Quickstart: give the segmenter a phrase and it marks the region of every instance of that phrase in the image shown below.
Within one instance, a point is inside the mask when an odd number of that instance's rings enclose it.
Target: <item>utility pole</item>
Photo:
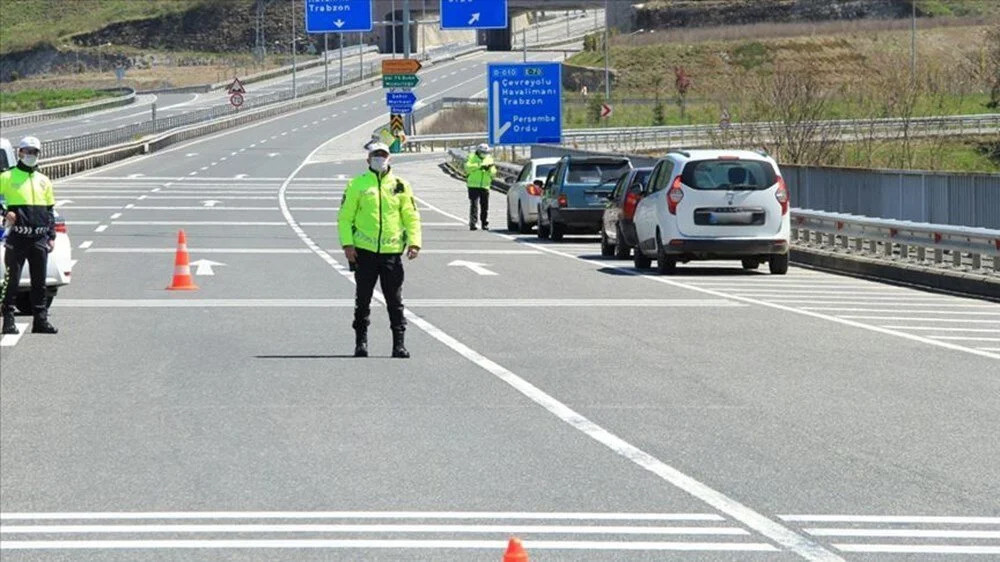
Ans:
[[[522,29],[522,38],[523,58],[523,62],[527,62],[527,24]]]
[[[329,90],[329,73],[328,50],[328,33],[324,33],[324,70],[325,86],[325,90]]]
[[[915,83],[916,79],[916,0],[911,0],[911,83]]]
[[[426,59],[426,52],[427,48],[426,37],[426,28],[427,24],[426,15],[426,4],[427,0],[422,0],[422,11],[420,27],[421,34],[422,52],[423,56],[422,58]]]
[[[396,5],[395,0],[392,0],[391,5],[391,33],[392,37],[391,41],[392,51],[392,58],[395,59],[397,50],[396,39],[396,34],[395,30],[396,24],[395,22],[396,18]]]
[[[364,41],[363,32],[359,32],[358,37],[359,37],[359,41],[358,45],[359,49],[359,57],[360,75],[360,79],[363,80],[364,78],[364,60],[363,55],[365,46]]]
[[[570,16],[569,10],[567,10],[566,13],[566,36],[568,39],[571,35]]]
[[[292,9],[291,12],[291,40],[292,62],[292,81],[293,99],[297,97],[297,87],[296,83],[297,75],[296,40],[295,35],[296,31],[295,20],[295,6],[298,0],[291,0]]]
[[[605,98],[608,104],[610,103],[611,97],[609,62],[610,51],[609,49],[610,35],[609,12],[608,8],[609,0],[605,0],[605,43],[604,47],[605,77]]]
[[[409,59],[411,54],[410,33],[410,18],[411,14],[410,7],[410,0],[403,0],[403,38],[402,36],[404,51],[404,58]]]
[[[344,70],[344,34],[340,33],[338,36],[339,40],[339,60],[340,68],[339,72],[340,76],[339,82],[342,87],[345,83]]]

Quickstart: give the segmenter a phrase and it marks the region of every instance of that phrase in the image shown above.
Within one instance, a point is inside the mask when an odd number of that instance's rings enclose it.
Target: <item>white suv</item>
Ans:
[[[744,269],[755,269],[766,260],[772,274],[784,274],[788,271],[790,226],[789,193],[774,159],[762,153],[736,150],[691,150],[671,152],[656,163],[633,218],[639,245],[634,255],[635,268],[647,269],[656,258],[658,273],[667,274],[674,272],[677,263],[700,259],[741,259]]]

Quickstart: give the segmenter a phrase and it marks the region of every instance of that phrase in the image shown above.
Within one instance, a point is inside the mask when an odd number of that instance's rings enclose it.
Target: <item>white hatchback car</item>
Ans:
[[[730,150],[671,151],[656,164],[636,210],[634,219],[639,246],[633,257],[637,269],[648,269],[653,259],[657,259],[657,269],[662,274],[673,273],[677,263],[700,259],[741,259],[744,269],[755,269],[766,260],[772,274],[784,274],[788,271],[790,227],[789,194],[774,158],[758,152]]]
[[[507,223],[508,231],[512,232],[516,231],[522,234],[530,234],[532,226],[537,224],[537,210],[539,206],[542,186],[548,174],[560,160],[559,158],[537,158],[529,161],[522,169],[515,183],[511,186],[506,195],[507,201]]]

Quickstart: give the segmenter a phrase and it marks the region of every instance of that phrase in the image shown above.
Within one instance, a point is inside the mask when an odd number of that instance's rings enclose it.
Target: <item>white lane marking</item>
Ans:
[[[277,211],[277,207],[220,207],[213,205],[205,205],[201,206],[147,206],[135,207],[136,210],[159,211],[176,211],[180,210],[209,211]]]
[[[127,176],[127,178],[133,179],[134,178],[139,178],[144,176],[144,174],[140,173],[135,173]]]
[[[200,169],[200,171],[204,171],[208,169],[208,166],[202,166]]]
[[[532,520],[582,520],[617,521],[726,521],[720,515],[713,513],[661,513],[639,512],[515,512],[493,511],[273,511],[201,511],[183,512],[173,511],[169,512],[0,512],[0,521],[15,520],[183,520],[206,519],[414,519],[441,520],[511,520],[515,519]],[[353,299],[341,299],[345,302],[353,303]]]
[[[957,341],[969,341],[992,342],[1000,342],[1000,338],[978,337],[952,336],[929,336],[927,337],[934,340]],[[999,354],[996,358],[1000,358]]]
[[[90,248],[93,244],[93,240],[87,240],[82,243],[77,247],[80,249],[86,249]]]
[[[510,300],[500,299],[493,300],[475,299],[409,299],[405,304],[412,308],[551,308],[702,308],[731,308],[748,306],[743,304],[721,300],[628,300],[546,299]],[[77,308],[175,308],[198,307],[229,308],[279,307],[294,308],[352,308],[355,301],[348,299],[188,299],[183,300],[163,299],[72,299],[60,298],[54,306]],[[190,249],[191,252],[223,254],[245,254],[250,252],[209,251]],[[119,253],[99,251],[95,253]],[[161,250],[156,253],[169,253]],[[275,254],[286,252],[271,252]]]
[[[202,254],[209,253],[256,254],[311,254],[310,250],[302,248],[201,248],[189,247],[189,252]],[[121,254],[136,253],[140,254],[161,253],[173,253],[177,250],[170,248],[90,248],[87,253],[110,253]]]
[[[842,318],[861,320],[896,321],[930,322],[937,323],[959,323],[982,324],[1000,324],[1000,319],[994,320],[968,319],[939,318],[927,317],[911,317],[887,316],[843,315]]]
[[[889,553],[932,554],[1000,554],[1000,547],[984,546],[918,545],[896,544],[834,544],[833,546],[839,550],[846,552],[861,553]]]
[[[99,225],[95,230],[95,232],[99,232],[97,233],[103,232],[107,229],[109,225]]]
[[[85,210],[114,210],[121,209],[121,205],[114,205],[110,206],[74,206],[73,209],[74,211]]]
[[[966,525],[1000,525],[1000,517],[964,516],[946,516],[868,515],[828,514],[784,514],[777,517],[787,522],[801,522],[814,523],[819,522],[846,523],[876,523],[899,524],[943,524]]]
[[[144,200],[149,196],[147,195],[142,195],[138,197],[137,200]]]
[[[821,307],[803,307],[803,310],[840,312],[886,313],[924,314],[933,315],[966,316],[966,315],[989,316],[1000,316],[1000,312],[963,311],[957,310],[953,311],[929,310],[919,310],[915,309],[909,310],[890,309],[868,308]],[[934,320],[934,318],[928,318],[928,320]]]
[[[952,303],[944,301],[920,301],[912,300],[900,301],[870,300],[866,298],[856,298],[849,301],[833,300],[824,300],[831,297],[809,299],[779,299],[784,303],[805,303],[829,305],[860,306],[868,305],[886,307],[932,307],[936,309],[945,308],[979,308],[1000,310],[996,304],[974,304]],[[734,293],[733,297],[749,298]],[[760,301],[772,304],[779,304],[771,301]]]
[[[128,226],[196,226],[288,226],[284,223],[280,222],[256,221],[117,221],[115,225]],[[323,223],[324,226],[328,226],[334,223]]]
[[[966,328],[946,327],[924,326],[883,325],[884,328],[903,330],[922,331],[956,332],[992,333],[1000,333],[1000,328],[993,329],[987,328]]]
[[[89,549],[291,549],[315,548],[334,549],[478,549],[501,550],[507,546],[507,540],[447,540],[347,539],[339,540],[309,539],[271,540],[248,539],[244,540],[111,540],[89,541],[0,541],[0,550]],[[529,550],[598,550],[661,551],[744,551],[773,552],[777,550],[773,545],[759,543],[647,542],[597,541],[524,541],[524,547]]]
[[[100,224],[100,221],[73,221],[69,220],[65,222],[68,226],[89,225],[95,225]]]
[[[752,509],[672,467],[606,430],[522,378],[463,344],[411,311],[405,311],[406,318],[429,335],[479,367],[500,379],[567,424],[644,469],[792,551],[805,559],[819,561],[842,561],[840,557],[829,551],[816,542],[772,520]],[[343,276],[354,283],[353,275],[308,236],[290,212],[285,196],[289,185],[316,153],[326,145],[328,141],[314,149],[289,175],[278,190],[279,204],[288,225],[311,250]],[[380,302],[385,302],[381,293],[375,293]],[[465,222],[463,218],[452,215],[456,221]],[[350,134],[354,130],[340,134],[337,138]],[[354,129],[365,127],[367,122]]]
[[[122,213],[118,212],[120,213],[115,213],[110,216],[110,220],[115,220],[119,219],[122,215]]]
[[[156,188],[154,188],[150,191],[153,193],[160,192],[162,188],[158,187]]]
[[[749,304],[753,304],[849,326],[943,348],[993,359],[1000,359],[1000,355],[935,339],[888,329],[810,310],[806,308],[799,308],[700,287],[662,277],[639,273],[632,269],[610,265],[605,262],[588,259],[562,252],[537,244],[529,243],[512,236],[489,231],[490,234],[550,253],[604,268],[608,268],[628,274],[641,277],[649,280],[722,298],[728,298]],[[436,208],[420,198],[416,199],[422,203],[435,209],[440,213],[461,220],[458,216]],[[884,302],[878,302],[877,306],[889,306]],[[935,304],[930,306],[938,307],[947,305]]]
[[[977,348],[984,351],[999,352],[1000,352],[1000,347],[996,348],[981,347]]]
[[[960,538],[983,539],[995,539],[1000,538],[1000,531],[968,530],[912,529],[892,529],[828,528],[808,528],[802,530],[815,536],[858,537],[883,537],[906,538]]]
[[[450,267],[463,267],[480,276],[496,276],[499,274],[486,268],[487,264],[463,260],[456,260],[446,264]]]
[[[12,347],[16,345],[28,328],[29,324],[27,323],[14,323],[18,330],[18,334],[7,334],[0,336],[0,347]]]
[[[185,157],[193,157],[198,155],[198,153],[196,152],[190,152],[192,153],[187,153],[186,152]]]
[[[191,176],[197,175],[198,172],[197,171],[193,171],[188,174]]]
[[[173,533],[403,533],[444,533],[467,534],[493,533],[546,534],[607,534],[630,535],[712,535],[743,536],[750,535],[750,531],[735,527],[651,526],[536,525],[512,524],[508,525],[402,524],[145,524],[141,525],[12,525],[0,526],[0,534],[48,534]]]

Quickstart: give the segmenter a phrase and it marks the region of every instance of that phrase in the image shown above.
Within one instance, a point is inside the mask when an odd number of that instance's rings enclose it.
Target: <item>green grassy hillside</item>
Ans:
[[[98,30],[112,23],[157,17],[165,15],[184,12],[197,5],[206,3],[210,0],[3,0],[0,21],[0,54],[29,49],[37,45],[47,43],[57,47],[63,43],[68,36]]]

